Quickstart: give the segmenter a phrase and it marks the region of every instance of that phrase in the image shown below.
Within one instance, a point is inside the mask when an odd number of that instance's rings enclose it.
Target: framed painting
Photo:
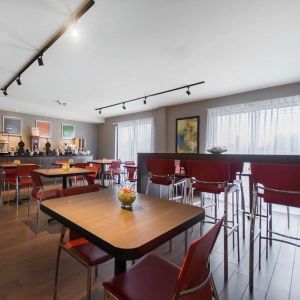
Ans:
[[[199,145],[199,119],[198,115],[193,117],[182,118],[176,119],[176,153],[198,153]]]
[[[12,117],[7,116],[3,116],[3,132],[7,133],[11,135],[18,136],[22,136],[22,118]]]
[[[75,125],[71,124],[64,124],[63,122],[62,127],[62,139],[71,139],[75,138]]]
[[[36,127],[40,128],[39,129],[39,136],[45,138],[51,138],[51,131],[52,123],[50,122],[40,120],[36,120]]]

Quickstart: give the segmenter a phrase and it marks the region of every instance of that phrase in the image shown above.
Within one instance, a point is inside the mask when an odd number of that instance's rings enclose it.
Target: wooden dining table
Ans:
[[[61,168],[38,169],[37,169],[33,171],[39,173],[39,175],[48,178],[57,178],[61,177],[63,180],[63,189],[66,189],[67,187],[67,178],[71,176],[86,175],[92,174],[96,172],[95,171],[82,168],[78,168],[74,167],[67,170],[65,170]]]
[[[117,190],[111,189],[97,192],[50,200],[41,202],[42,211],[85,238],[111,255],[115,258],[115,275],[126,271],[126,261],[136,259],[141,257],[204,219],[205,215],[205,210],[199,207],[188,205],[144,195],[145,194],[138,194],[131,210],[122,209],[117,196]]]

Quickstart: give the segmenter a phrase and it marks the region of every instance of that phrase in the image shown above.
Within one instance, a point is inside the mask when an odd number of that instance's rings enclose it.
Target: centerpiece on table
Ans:
[[[131,188],[127,187],[122,187],[124,188],[119,189],[118,194],[118,198],[121,204],[121,207],[124,209],[130,210],[132,207],[132,203],[135,201],[136,197],[135,191]]]
[[[70,169],[70,164],[66,162],[67,163],[63,163],[62,168],[64,171],[69,171]]]

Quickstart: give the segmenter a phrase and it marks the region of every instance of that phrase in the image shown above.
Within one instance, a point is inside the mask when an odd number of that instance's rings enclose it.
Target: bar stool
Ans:
[[[193,190],[200,192],[200,196],[201,206],[206,209],[209,207],[214,207],[214,217],[207,215],[205,217],[212,219],[215,224],[218,220],[217,209],[217,196],[223,193],[224,195],[224,271],[224,279],[228,280],[228,237],[232,234],[233,242],[233,248],[235,245],[235,234],[237,235],[237,239],[238,261],[240,261],[239,229],[239,217],[238,213],[239,209],[238,190],[236,185],[230,184],[228,183],[230,176],[230,167],[229,163],[221,161],[209,161],[189,160],[187,163],[187,171],[191,178],[192,188],[191,186],[189,198],[193,198]],[[236,197],[232,196],[232,220],[228,218],[229,214],[228,209],[228,194],[236,195]],[[213,195],[213,203],[205,205],[204,200],[204,193],[208,193]],[[210,223],[207,220],[206,223]]]
[[[176,178],[175,173],[175,160],[172,159],[149,158],[146,160],[148,172],[148,180],[146,190],[146,196],[149,192],[150,185],[159,185],[159,197],[162,198],[162,186],[166,186],[168,189],[168,199],[171,200],[181,201],[181,202],[185,201],[186,191],[186,181],[181,178]]]
[[[254,244],[257,238],[259,241],[259,270],[261,266],[261,243],[262,239],[266,239],[266,258],[268,258],[269,245],[271,246],[273,240],[293,245],[300,247],[300,246],[296,241],[300,240],[298,237],[288,235],[274,231],[272,221],[272,204],[282,205],[289,207],[300,207],[300,164],[259,163],[251,163],[251,170],[254,187],[254,191],[253,204],[251,216],[250,233],[249,282],[249,291],[253,291],[254,254]],[[262,199],[266,205],[266,228],[264,237],[262,234]],[[256,231],[255,224],[258,209],[259,225],[258,231],[257,229]]]

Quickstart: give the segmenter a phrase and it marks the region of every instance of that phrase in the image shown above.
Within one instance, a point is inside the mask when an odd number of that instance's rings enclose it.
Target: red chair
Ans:
[[[217,293],[210,270],[209,257],[211,253],[223,222],[222,217],[209,231],[192,243],[181,267],[180,268],[175,265],[152,253],[149,254],[144,257],[128,271],[116,276],[110,280],[103,283],[105,296],[105,299],[109,299],[111,295],[116,299],[170,300],[175,299],[193,299],[210,300],[214,297],[217,298]]]
[[[120,171],[121,161],[117,160],[116,161],[112,161],[112,162],[108,170],[103,172],[103,174],[104,176],[109,178],[109,184],[112,188],[113,185],[114,179],[116,176],[118,179],[118,184],[120,184],[121,171],[120,173]]]
[[[124,166],[124,184],[126,185],[127,183],[132,184],[133,188],[135,188],[137,180],[137,168],[134,161],[125,161]]]
[[[95,171],[94,172],[93,174],[86,175],[84,176],[88,183],[88,185],[96,184],[95,183],[95,181],[98,177],[99,167],[97,166],[87,166],[84,168],[91,171]]]
[[[5,168],[3,174],[2,180],[3,188],[4,195],[7,190],[7,200],[9,204],[9,181],[14,180],[17,176],[17,168]]]
[[[234,232],[237,236],[238,262],[240,259],[239,230],[239,217],[238,213],[239,209],[238,195],[235,200],[232,196],[232,219],[229,221],[228,200],[228,194],[231,193],[238,192],[237,186],[232,184],[228,184],[230,177],[230,165],[228,162],[218,161],[209,161],[189,160],[187,163],[187,171],[190,177],[191,175],[192,188],[190,188],[190,193],[189,198],[193,197],[193,190],[200,192],[201,206],[207,210],[208,207],[214,207],[214,217],[207,215],[205,217],[212,219],[215,223],[217,220],[217,198],[222,192],[224,195],[224,214],[225,218],[224,223],[224,277],[226,281],[228,278],[228,238],[232,233],[233,241],[233,248],[235,244]],[[204,193],[209,193],[213,195],[213,201],[211,204],[205,205],[204,200]]]
[[[29,225],[29,220],[30,210],[31,200],[34,199],[37,201],[36,222],[35,229],[36,235],[38,232],[38,225],[39,217],[40,205],[42,201],[57,198],[58,194],[56,189],[52,190],[45,190],[40,176],[39,173],[36,172],[32,170],[30,170],[30,175],[32,179],[33,183],[33,188],[31,192],[31,196],[28,203],[28,208],[27,221]]]
[[[111,258],[111,256],[98,247],[94,245],[87,240],[83,238],[77,233],[69,229],[69,240],[66,242],[64,242],[65,234],[67,228],[64,226],[62,226],[58,252],[57,257],[55,277],[54,294],[54,299],[57,299],[57,291],[58,281],[59,265],[61,250],[65,251],[87,268],[87,298],[90,299],[91,297],[91,271],[92,267],[95,267],[95,274],[97,277],[97,266],[105,262]],[[64,197],[99,191],[100,189],[99,185],[88,185],[86,186],[82,186],[74,187],[67,189],[59,190],[58,193],[59,197]]]
[[[69,177],[69,179],[71,182],[71,186],[73,185],[72,183],[74,182],[76,187],[78,181],[81,181],[82,182],[82,186],[83,184],[84,186],[85,176],[81,175],[79,175],[75,176]],[[88,163],[84,162],[78,162],[74,164],[74,167],[79,168],[83,168],[83,169],[87,167],[88,165]]]
[[[161,187],[165,185],[168,189],[168,200],[175,200],[184,201],[186,189],[186,182],[184,179],[175,177],[175,160],[173,159],[149,158],[146,160],[148,172],[148,180],[146,190],[146,194],[149,194],[150,185],[159,185],[159,197],[162,198],[162,191]]]
[[[25,189],[26,187],[28,188],[33,186],[34,184],[30,174],[30,171],[39,168],[39,167],[40,166],[32,164],[34,165],[21,165],[17,167],[17,176],[9,179],[8,182],[8,193],[9,191],[10,185],[11,185],[15,186],[16,192],[16,198],[17,212],[18,210],[19,201],[20,195],[20,189],[23,188]]]
[[[254,193],[250,229],[250,247],[249,270],[249,287],[251,292],[253,289],[254,253],[254,244],[257,237],[259,241],[259,270],[261,266],[261,243],[262,239],[266,239],[266,258],[268,258],[268,247],[272,245],[272,240],[282,242],[300,247],[300,245],[295,242],[300,240],[298,237],[285,235],[284,233],[280,233],[273,230],[272,217],[272,204],[283,205],[289,207],[300,207],[300,164],[259,163],[251,163],[251,170],[254,187]],[[262,198],[266,206],[266,229],[264,237],[262,234]],[[255,229],[255,221],[257,213],[258,208],[259,226],[257,233]]]

